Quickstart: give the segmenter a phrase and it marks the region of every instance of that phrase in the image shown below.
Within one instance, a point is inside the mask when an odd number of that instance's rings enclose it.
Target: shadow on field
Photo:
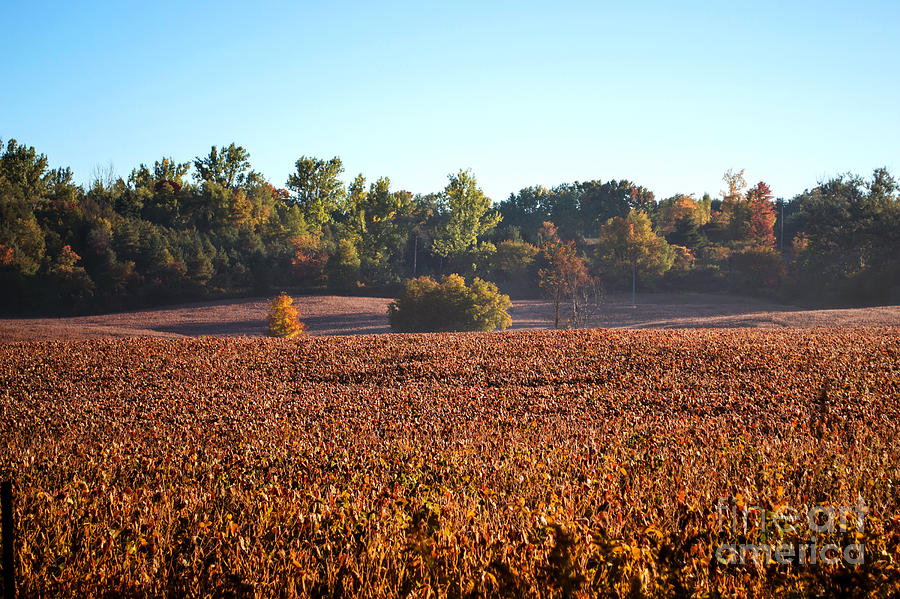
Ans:
[[[266,336],[269,323],[264,319],[249,319],[247,320],[232,320],[215,322],[198,320],[180,322],[173,324],[159,324],[147,327],[159,332],[195,337],[204,336]],[[369,312],[352,313],[301,317],[310,335],[360,334],[381,333],[390,332],[386,316],[381,323]]]
[[[268,324],[265,320],[249,320],[216,322],[198,321],[185,321],[170,325],[154,325],[149,328],[156,331],[194,337],[203,336],[261,336],[266,334]]]
[[[308,316],[302,319],[307,326],[308,331],[313,335],[338,334],[366,334],[390,332],[387,316],[380,317],[369,312],[315,316]]]

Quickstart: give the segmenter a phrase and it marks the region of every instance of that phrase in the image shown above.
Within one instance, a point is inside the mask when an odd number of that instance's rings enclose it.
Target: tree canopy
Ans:
[[[563,284],[569,273],[611,291],[630,289],[633,270],[642,289],[733,291],[774,295],[795,301],[838,303],[900,301],[900,201],[896,179],[884,168],[876,169],[868,180],[849,173],[821,183],[792,199],[777,198],[765,180],[748,187],[742,171],[728,171],[720,198],[679,194],[657,201],[649,190],[633,181],[611,179],[526,187],[495,204],[485,195],[471,170],[454,171],[441,191],[418,194],[395,188],[390,177],[358,175],[345,183],[342,160],[300,156],[282,188],[253,168],[250,151],[235,143],[211,146],[208,152],[183,163],[170,155],[136,167],[123,178],[100,168],[88,186],[78,185],[70,168],[52,167],[37,149],[11,140],[0,144],[0,283],[6,291],[0,304],[6,313],[105,310],[234,294],[325,288],[396,293],[408,279],[457,273],[467,281],[490,280],[517,297],[534,297],[553,287],[551,273],[559,274],[560,297],[573,300]]]
[[[501,220],[501,215],[491,209],[491,202],[477,186],[477,182],[471,171],[462,170],[449,176],[449,182],[439,197],[440,223],[436,231],[433,247],[434,254],[445,258],[457,256],[473,248],[480,237],[492,230]]]

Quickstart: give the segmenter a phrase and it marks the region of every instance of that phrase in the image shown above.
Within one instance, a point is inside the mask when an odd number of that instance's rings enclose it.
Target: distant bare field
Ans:
[[[601,306],[589,324],[593,327],[616,328],[699,328],[861,326],[900,326],[900,306],[823,310],[807,310],[743,297],[701,294],[643,294],[637,296],[637,306],[632,308],[630,295],[610,296]],[[266,332],[269,297],[225,300],[111,314],[61,318],[0,319],[0,342],[129,337],[263,336]],[[390,331],[386,314],[389,298],[334,296],[296,296],[296,303],[311,335],[344,335],[385,333]],[[552,327],[552,308],[548,301],[536,300],[516,300],[511,311],[513,329],[542,329]]]

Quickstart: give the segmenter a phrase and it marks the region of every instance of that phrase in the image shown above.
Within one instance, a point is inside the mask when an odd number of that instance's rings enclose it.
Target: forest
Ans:
[[[819,183],[793,198],[777,198],[766,182],[746,182],[742,171],[726,171],[720,196],[681,194],[658,200],[650,190],[629,180],[600,180],[527,187],[496,203],[485,196],[471,170],[453,171],[443,189],[424,194],[394,188],[386,175],[370,181],[361,173],[346,186],[341,158],[300,157],[282,187],[252,168],[248,150],[238,145],[212,146],[208,153],[183,164],[168,157],[133,169],[127,177],[117,177],[111,169],[97,169],[88,185],[77,184],[71,168],[53,167],[37,149],[10,139],[0,146],[0,309],[6,314],[57,314],[116,310],[208,298],[290,291],[393,295],[412,277],[453,275],[492,282],[511,297],[547,297],[557,304],[557,317],[577,325],[579,308],[609,293],[637,290],[694,291],[762,295],[803,305],[856,305],[900,302],[900,195],[896,179],[884,168],[875,169],[869,178],[849,173]],[[560,317],[560,304],[571,310]]]

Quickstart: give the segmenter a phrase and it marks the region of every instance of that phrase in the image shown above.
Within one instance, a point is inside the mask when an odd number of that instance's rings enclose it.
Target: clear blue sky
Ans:
[[[165,155],[184,161],[233,140],[249,149],[254,167],[281,186],[299,155],[343,158],[347,179],[362,171],[369,179],[389,175],[395,187],[422,193],[442,188],[450,171],[472,167],[484,190],[497,202],[524,186],[593,179],[628,178],[665,197],[677,192],[718,194],[724,169],[745,168],[748,181],[767,180],[778,196],[790,197],[829,175],[850,171],[868,176],[874,167],[887,166],[900,176],[900,1],[616,2],[319,2],[315,3],[49,2],[0,2],[3,56],[0,60],[0,139],[16,138],[47,154],[52,164],[72,166],[79,181],[88,181],[95,166],[112,162],[119,176]]]

